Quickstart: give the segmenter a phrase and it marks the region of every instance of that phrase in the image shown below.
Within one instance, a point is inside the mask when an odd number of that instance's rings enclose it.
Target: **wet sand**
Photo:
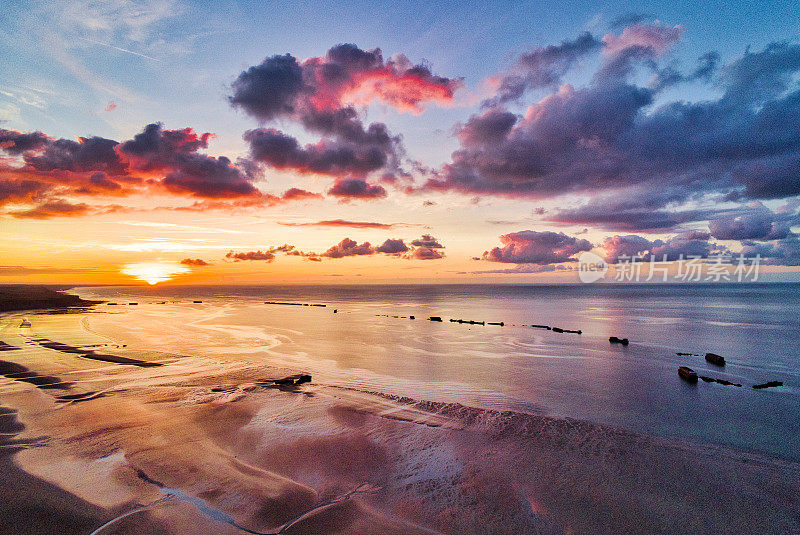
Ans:
[[[216,358],[150,351],[142,347],[126,347],[81,328],[86,313],[60,316],[28,315],[35,327],[29,332],[18,327],[20,315],[0,315],[0,340],[17,349],[2,352],[4,374],[0,378],[0,520],[6,533],[290,533],[414,534],[419,533],[800,533],[800,464],[716,447],[659,439],[575,420],[468,407],[457,403],[437,403],[311,381],[301,385],[275,385],[273,380],[307,371],[273,367],[257,360]],[[23,380],[37,377],[50,378],[44,384]],[[110,355],[116,359],[93,359],[85,355]]]

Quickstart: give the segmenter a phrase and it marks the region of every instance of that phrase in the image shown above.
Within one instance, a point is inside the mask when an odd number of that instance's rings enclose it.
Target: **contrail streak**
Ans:
[[[87,38],[79,37],[79,39],[95,44],[105,46],[123,52],[131,54],[145,58],[154,61],[159,62],[163,62],[160,60],[152,57],[138,52],[133,51],[110,44],[97,41]]]

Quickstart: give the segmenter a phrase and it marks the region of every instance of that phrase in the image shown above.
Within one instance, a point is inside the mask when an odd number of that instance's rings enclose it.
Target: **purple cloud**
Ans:
[[[709,231],[714,238],[724,240],[772,240],[786,238],[790,233],[791,221],[786,219],[788,214],[778,214],[774,213],[759,203],[750,210],[740,215],[733,215],[719,218],[709,222]]]
[[[249,143],[251,156],[256,161],[277,169],[290,169],[302,174],[313,173],[337,176],[362,177],[386,166],[392,152],[392,140],[384,137],[382,133],[377,133],[359,143],[354,143],[338,140],[323,140],[315,144],[300,145],[296,139],[272,128],[263,128],[248,131],[243,135],[244,140]]]
[[[275,256],[274,252],[257,250],[259,251],[240,252],[236,253],[232,251],[228,252],[225,257],[235,262],[242,261],[261,261],[272,262],[275,260]]]
[[[264,123],[284,119],[295,121],[307,130],[325,136],[318,143],[301,146],[295,138],[274,129],[259,129],[248,132],[245,136],[255,160],[274,168],[294,170],[303,173],[322,173],[339,177],[360,178],[377,171],[394,177],[408,175],[399,166],[404,152],[399,137],[391,135],[384,123],[363,124],[356,108],[377,100],[401,111],[419,113],[429,102],[448,103],[452,101],[455,91],[463,85],[462,81],[434,75],[424,64],[413,65],[403,54],[384,60],[381,49],[363,50],[352,44],[342,44],[331,48],[323,57],[314,57],[301,61],[288,54],[273,56],[241,73],[233,83],[229,100],[232,105]],[[374,198],[380,195],[365,195],[361,198]]]
[[[328,191],[329,195],[335,196],[347,199],[372,199],[387,197],[387,192],[382,186],[375,184],[371,184],[361,179],[338,179]]]
[[[25,152],[39,150],[45,147],[52,140],[49,136],[39,131],[27,133],[18,132],[14,130],[0,129],[0,148],[8,154],[15,156],[22,154]]]
[[[445,248],[436,238],[429,234],[423,234],[422,237],[412,241],[411,244],[417,247],[425,247],[430,249]]]
[[[547,231],[542,232],[527,230],[499,236],[503,247],[496,247],[483,253],[483,259],[495,262],[526,264],[548,264],[575,261],[572,257],[581,251],[588,251],[592,249],[592,245],[588,240],[575,238],[562,233],[558,233]]]
[[[655,105],[664,86],[690,80],[702,82],[717,70],[715,54],[705,54],[696,70],[685,75],[661,66],[661,62],[683,30],[679,27],[640,25],[604,37],[599,70],[587,85],[579,87],[563,85],[528,108],[521,116],[495,103],[456,128],[460,146],[452,155],[450,162],[431,174],[423,189],[459,191],[468,194],[490,194],[535,199],[571,194],[606,195],[605,207],[624,203],[632,196],[624,213],[602,208],[597,199],[584,206],[556,212],[553,219],[590,225],[595,223],[620,230],[673,229],[683,223],[725,217],[723,210],[681,208],[689,199],[730,200],[785,198],[800,194],[800,91],[793,82],[800,73],[800,45],[774,42],[761,51],[749,52],[721,67],[713,81],[722,89],[719,97],[694,102],[680,101]],[[636,85],[630,75],[637,66],[650,71],[656,80],[650,85]]]
[[[350,256],[372,255],[375,252],[369,242],[365,242],[359,245],[356,241],[346,238],[319,255],[320,256],[331,258],[340,258]]]
[[[753,257],[758,255],[768,264],[795,266],[800,265],[800,240],[797,234],[791,234],[786,238],[763,243],[748,241],[743,241],[742,244],[741,254],[747,257]]]
[[[532,89],[557,87],[561,82],[561,77],[569,71],[579,59],[601,48],[602,42],[586,31],[573,40],[566,40],[558,45],[551,45],[526,52],[520,55],[508,72],[497,75],[490,80],[497,86],[497,92],[495,97],[485,102],[483,106],[488,107],[519,99],[527,91]]]
[[[379,253],[392,254],[398,254],[408,252],[409,248],[402,239],[388,239],[374,250]]]
[[[609,263],[615,263],[620,257],[624,256],[629,258],[640,257],[645,253],[649,251],[652,246],[652,242],[646,238],[636,235],[615,235],[606,238],[600,246],[604,251],[605,260]]]
[[[708,232],[692,231],[687,231],[678,234],[666,240],[657,239],[652,241],[637,235],[612,236],[605,239],[600,246],[604,251],[605,260],[609,263],[616,263],[623,257],[631,258],[635,257],[644,260],[648,260],[652,257],[657,261],[674,261],[693,257],[706,258],[716,249],[709,240],[711,236]]]

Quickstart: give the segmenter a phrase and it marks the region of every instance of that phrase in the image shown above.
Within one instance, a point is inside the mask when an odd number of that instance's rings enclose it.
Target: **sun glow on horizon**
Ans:
[[[122,274],[128,275],[151,285],[170,280],[177,275],[185,274],[191,270],[187,267],[171,262],[143,262],[125,265],[121,271]]]

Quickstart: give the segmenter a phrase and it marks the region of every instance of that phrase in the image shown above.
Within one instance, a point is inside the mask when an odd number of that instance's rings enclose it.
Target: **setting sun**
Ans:
[[[145,262],[125,265],[121,271],[122,274],[128,275],[152,285],[172,279],[174,276],[186,273],[190,271],[188,268],[178,264],[169,262]]]

